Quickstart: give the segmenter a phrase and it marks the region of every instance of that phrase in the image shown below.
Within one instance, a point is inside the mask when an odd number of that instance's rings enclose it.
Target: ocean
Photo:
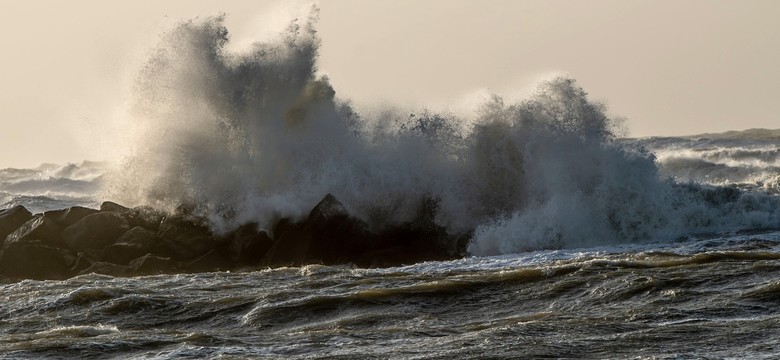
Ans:
[[[780,347],[780,131],[763,129],[682,137],[627,138],[619,132],[620,124],[569,77],[543,81],[534,95],[512,104],[496,96],[471,116],[424,110],[364,110],[338,97],[327,79],[316,74],[317,37],[310,22],[293,26],[277,41],[260,44],[249,54],[229,54],[223,49],[228,37],[219,17],[182,23],[165,36],[138,77],[132,111],[135,120],[126,156],[118,163],[88,161],[0,171],[0,209],[21,205],[34,213],[73,206],[98,207],[103,200],[168,209],[190,203],[215,232],[230,231],[250,221],[267,230],[281,216],[299,219],[326,194],[332,194],[356,217],[377,230],[418,217],[421,204],[436,204],[426,214],[449,233],[470,236],[465,254],[456,260],[420,262],[386,268],[360,268],[351,264],[242,269],[235,271],[127,277],[87,274],[63,280],[3,280],[0,284],[0,358],[162,359],[175,358],[408,358],[778,358]]]

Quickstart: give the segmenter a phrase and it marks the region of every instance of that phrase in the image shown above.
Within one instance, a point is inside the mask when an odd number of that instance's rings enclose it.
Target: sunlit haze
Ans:
[[[592,98],[607,104],[610,114],[627,118],[626,126],[631,136],[678,135],[780,126],[776,104],[780,89],[780,29],[778,1],[420,1],[325,1],[317,2],[320,11],[317,30],[322,42],[318,70],[329,78],[340,99],[351,99],[356,106],[382,104],[440,109],[461,109],[480,94],[493,93],[506,97],[522,97],[539,79],[564,73],[576,79]],[[118,155],[113,147],[122,140],[125,124],[123,113],[133,79],[161,34],[181,20],[225,13],[233,51],[282,31],[290,21],[310,9],[312,2],[266,1],[180,1],[113,2],[97,1],[31,1],[6,3],[0,18],[0,28],[5,35],[4,53],[0,61],[0,118],[2,122],[0,167],[29,167],[45,162],[59,163],[109,159]]]

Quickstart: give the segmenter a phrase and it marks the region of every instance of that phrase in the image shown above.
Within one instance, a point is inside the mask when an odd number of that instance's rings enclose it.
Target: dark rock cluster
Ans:
[[[281,217],[268,232],[259,230],[257,222],[245,224],[226,234],[215,234],[204,219],[183,206],[173,213],[166,213],[147,207],[127,208],[112,202],[104,202],[99,210],[79,207],[50,211],[33,215],[21,205],[0,211],[0,279],[62,279],[82,274],[95,273],[117,276],[128,276],[173,273],[218,271],[313,264],[352,264],[359,267],[378,267],[393,266],[429,260],[445,260],[463,256],[468,235],[453,236],[434,223],[429,211],[423,210],[414,221],[388,226],[380,230],[372,229],[364,222],[352,216],[336,198],[329,194],[311,210],[307,219],[299,221]]]

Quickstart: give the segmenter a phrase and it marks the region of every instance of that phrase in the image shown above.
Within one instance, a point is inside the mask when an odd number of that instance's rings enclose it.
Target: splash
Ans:
[[[319,42],[314,25],[316,11],[307,20],[294,22],[277,38],[239,54],[228,51],[229,34],[220,17],[183,22],[166,34],[138,77],[132,109],[137,135],[123,164],[106,182],[107,196],[130,205],[148,204],[169,209],[183,203],[196,205],[198,211],[209,218],[215,229],[225,231],[254,220],[267,228],[279,217],[301,217],[328,192],[334,195],[354,214],[376,229],[416,218],[422,210],[454,234],[474,233],[469,251],[477,256],[530,250],[649,240],[701,231],[780,226],[778,199],[747,194],[725,195],[695,185],[680,186],[660,175],[653,156],[642,149],[618,142],[622,121],[608,116],[603,105],[591,100],[572,78],[558,77],[540,83],[534,93],[524,100],[508,104],[494,95],[470,118],[428,111],[410,113],[397,110],[360,114],[345,99],[339,99],[326,77],[318,75],[316,64]]]

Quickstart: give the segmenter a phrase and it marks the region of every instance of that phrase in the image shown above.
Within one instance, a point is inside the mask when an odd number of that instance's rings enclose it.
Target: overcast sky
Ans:
[[[778,101],[780,94],[780,1],[664,1],[592,0],[586,1],[406,0],[356,1],[321,0],[318,30],[322,43],[319,69],[331,78],[338,95],[359,104],[380,102],[419,106],[450,106],[486,91],[510,97],[527,92],[539,78],[562,73],[575,77],[593,98],[607,103],[611,114],[625,116],[631,136],[676,135],[761,127],[780,128]],[[4,1],[0,19],[4,47],[0,60],[0,167],[34,166],[43,162],[76,162],[86,159],[102,159],[122,129],[109,119],[117,117],[128,94],[128,83],[161,33],[182,19],[226,13],[233,46],[237,48],[277,33],[310,2],[270,1],[76,1]]]

